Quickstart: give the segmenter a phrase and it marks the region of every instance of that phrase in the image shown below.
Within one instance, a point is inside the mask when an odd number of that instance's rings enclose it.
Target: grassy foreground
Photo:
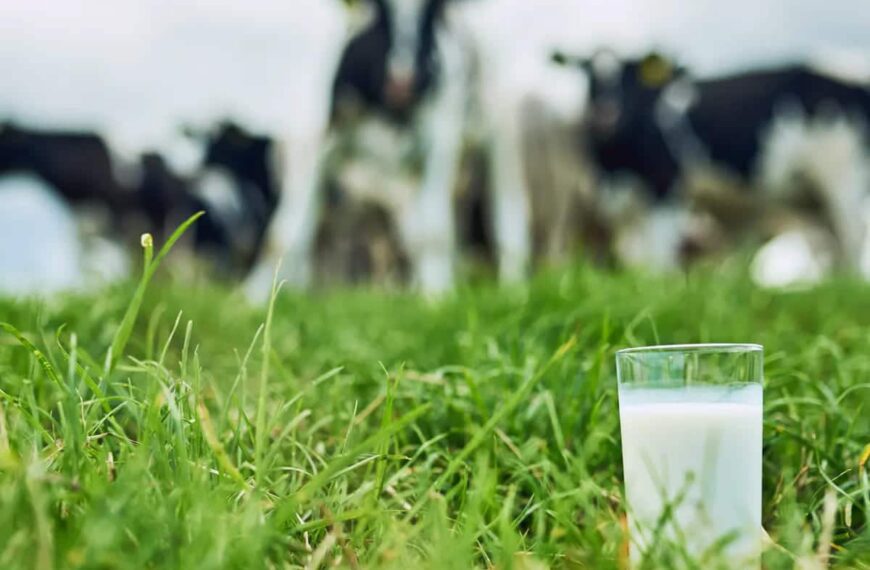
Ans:
[[[870,461],[870,286],[840,281],[809,292],[775,294],[756,290],[736,268],[665,278],[615,275],[581,268],[539,276],[527,290],[501,290],[486,284],[465,288],[435,305],[404,294],[360,291],[278,296],[271,319],[236,294],[208,286],[176,286],[158,277],[144,296],[137,316],[133,285],[43,302],[0,301],[0,320],[10,323],[0,334],[0,568],[526,568],[617,568],[625,565],[619,434],[613,351],[629,345],[707,341],[759,342],[766,346],[764,523],[772,538],[764,557],[767,568],[870,568]],[[648,567],[692,566],[674,549],[662,549]],[[694,567],[716,568],[713,555]]]

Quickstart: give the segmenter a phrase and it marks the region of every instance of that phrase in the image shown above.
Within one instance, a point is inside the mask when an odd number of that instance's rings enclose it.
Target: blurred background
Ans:
[[[0,291],[17,294],[64,289],[124,277],[136,263],[139,233],[150,232],[159,238],[196,210],[207,210],[177,263],[240,283],[293,245],[272,239],[283,232],[269,225],[300,225],[292,213],[276,218],[276,208],[301,211],[299,192],[287,191],[306,159],[328,170],[335,163],[317,158],[329,153],[330,135],[340,131],[335,109],[337,65],[354,37],[377,25],[377,2],[331,0],[0,0]],[[522,170],[531,211],[517,215],[512,232],[530,231],[531,255],[521,271],[584,256],[608,266],[669,270],[707,255],[716,263],[732,251],[753,249],[753,273],[761,283],[777,286],[819,279],[837,270],[862,272],[862,252],[849,252],[862,230],[842,231],[844,208],[864,228],[864,208],[839,206],[822,188],[821,208],[838,212],[804,224],[766,225],[734,238],[729,216],[665,216],[660,224],[680,230],[676,239],[668,229],[625,238],[613,219],[631,220],[631,227],[650,227],[600,197],[616,196],[621,167],[603,164],[588,126],[605,111],[594,102],[595,56],[606,52],[612,60],[672,62],[695,81],[804,64],[864,91],[870,83],[870,13],[862,0],[837,0],[823,4],[788,0],[677,1],[673,0],[456,0],[436,26],[459,29],[473,39],[483,80],[500,86],[488,96],[512,102],[506,113],[520,113]],[[345,213],[352,205],[324,182],[313,243],[306,250],[320,279],[344,282],[439,283],[439,278],[427,278],[404,230],[388,231],[392,210],[358,216]],[[454,235],[458,268],[503,264],[508,238],[494,230],[488,198],[498,165],[488,165],[489,174],[456,176]],[[662,203],[671,211],[690,194],[684,187],[671,196],[640,201],[649,220]],[[849,104],[840,113],[866,149],[862,109]],[[737,183],[726,175],[727,184],[750,196],[765,195],[754,169]],[[711,102],[722,123],[731,123],[742,115],[739,96],[736,103]],[[643,197],[643,174],[626,167],[635,192]],[[834,169],[863,169],[867,154],[862,149],[859,160]],[[766,134],[774,120],[765,115],[765,123],[744,126]],[[650,248],[654,241],[673,245],[675,256]],[[421,133],[411,117],[392,126]],[[221,154],[218,142],[230,140],[234,155]],[[453,79],[441,79],[419,105]],[[396,170],[383,166],[382,180],[394,179]],[[212,166],[230,174],[215,180]],[[715,217],[714,230],[698,224]],[[696,124],[693,140],[707,136]],[[558,224],[563,236],[545,235]],[[684,211],[697,214],[699,207],[693,202]],[[375,144],[401,144],[388,137]],[[300,140],[308,152],[293,151]],[[812,136],[809,127],[794,136]]]

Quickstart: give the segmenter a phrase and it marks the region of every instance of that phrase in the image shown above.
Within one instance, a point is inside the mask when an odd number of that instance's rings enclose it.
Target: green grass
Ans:
[[[773,539],[765,554],[766,568],[822,568],[826,557],[835,568],[870,568],[870,484],[865,460],[870,446],[870,285],[836,281],[812,291],[775,294],[754,289],[738,267],[660,278],[606,273],[583,266],[539,276],[527,289],[501,290],[487,283],[469,286],[437,304],[410,295],[372,291],[340,291],[278,296],[271,318],[235,293],[207,284],[177,285],[160,273],[150,287],[129,285],[41,302],[0,301],[0,320],[10,323],[0,334],[0,568],[292,568],[299,567],[392,568],[615,568],[624,563],[623,501],[613,354],[618,348],[642,344],[711,341],[759,342],[766,347],[763,523]],[[716,567],[713,559],[690,563],[666,547],[648,567]]]

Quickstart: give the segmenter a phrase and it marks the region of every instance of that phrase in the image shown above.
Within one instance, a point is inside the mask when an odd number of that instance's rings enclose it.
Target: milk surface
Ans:
[[[717,541],[733,533],[733,537],[723,552],[734,568],[758,568],[761,534],[762,419],[763,401],[761,384],[735,386],[696,386],[669,388],[642,388],[620,387],[619,396],[625,481],[631,539],[631,560],[636,565],[642,558],[643,550],[654,542],[657,527],[663,540],[680,541],[695,556],[701,555]],[[663,524],[662,515],[669,504],[674,511]]]

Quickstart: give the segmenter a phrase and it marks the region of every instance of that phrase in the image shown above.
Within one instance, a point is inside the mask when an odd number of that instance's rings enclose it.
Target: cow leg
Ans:
[[[863,214],[865,199],[870,191],[870,165],[864,149],[862,134],[851,124],[844,120],[829,124],[815,126],[813,130],[820,131],[817,136],[817,151],[811,152],[810,156],[814,159],[815,181],[825,203],[847,267],[852,270],[859,270],[866,228]]]
[[[763,148],[761,179],[763,187],[785,198],[797,185],[795,181],[802,178],[808,181],[822,201],[836,237],[844,264],[851,269],[859,269],[866,230],[863,214],[864,200],[870,190],[870,170],[860,131],[846,119],[810,119],[796,113],[791,115],[780,117],[775,121]]]
[[[489,139],[487,146],[492,175],[493,227],[498,256],[499,276],[501,281],[507,283],[521,281],[525,278],[528,270],[531,247],[529,198],[523,166],[521,116],[518,109],[508,104],[493,102],[487,105],[490,115],[488,122]]]
[[[252,300],[263,301],[268,298],[276,268],[280,262],[278,278],[293,287],[301,288],[309,285],[312,275],[312,249],[320,212],[320,197],[322,152],[320,137],[311,137],[305,140],[291,140],[287,142],[284,183],[285,190],[282,194],[268,231],[265,250],[245,284],[246,293]]]
[[[856,164],[852,167],[848,167],[829,182],[823,186],[829,203],[828,208],[847,266],[852,270],[860,269],[863,247],[866,230],[866,220],[864,216],[864,202],[867,191],[870,187],[870,179],[865,165]]]
[[[410,204],[401,215],[400,232],[410,257],[416,286],[425,294],[439,294],[451,289],[454,281],[454,265],[456,244],[453,205],[453,196],[462,152],[464,111],[463,101],[457,85],[444,85],[445,90],[429,109],[424,112],[422,127],[427,150],[424,168],[422,185]]]

